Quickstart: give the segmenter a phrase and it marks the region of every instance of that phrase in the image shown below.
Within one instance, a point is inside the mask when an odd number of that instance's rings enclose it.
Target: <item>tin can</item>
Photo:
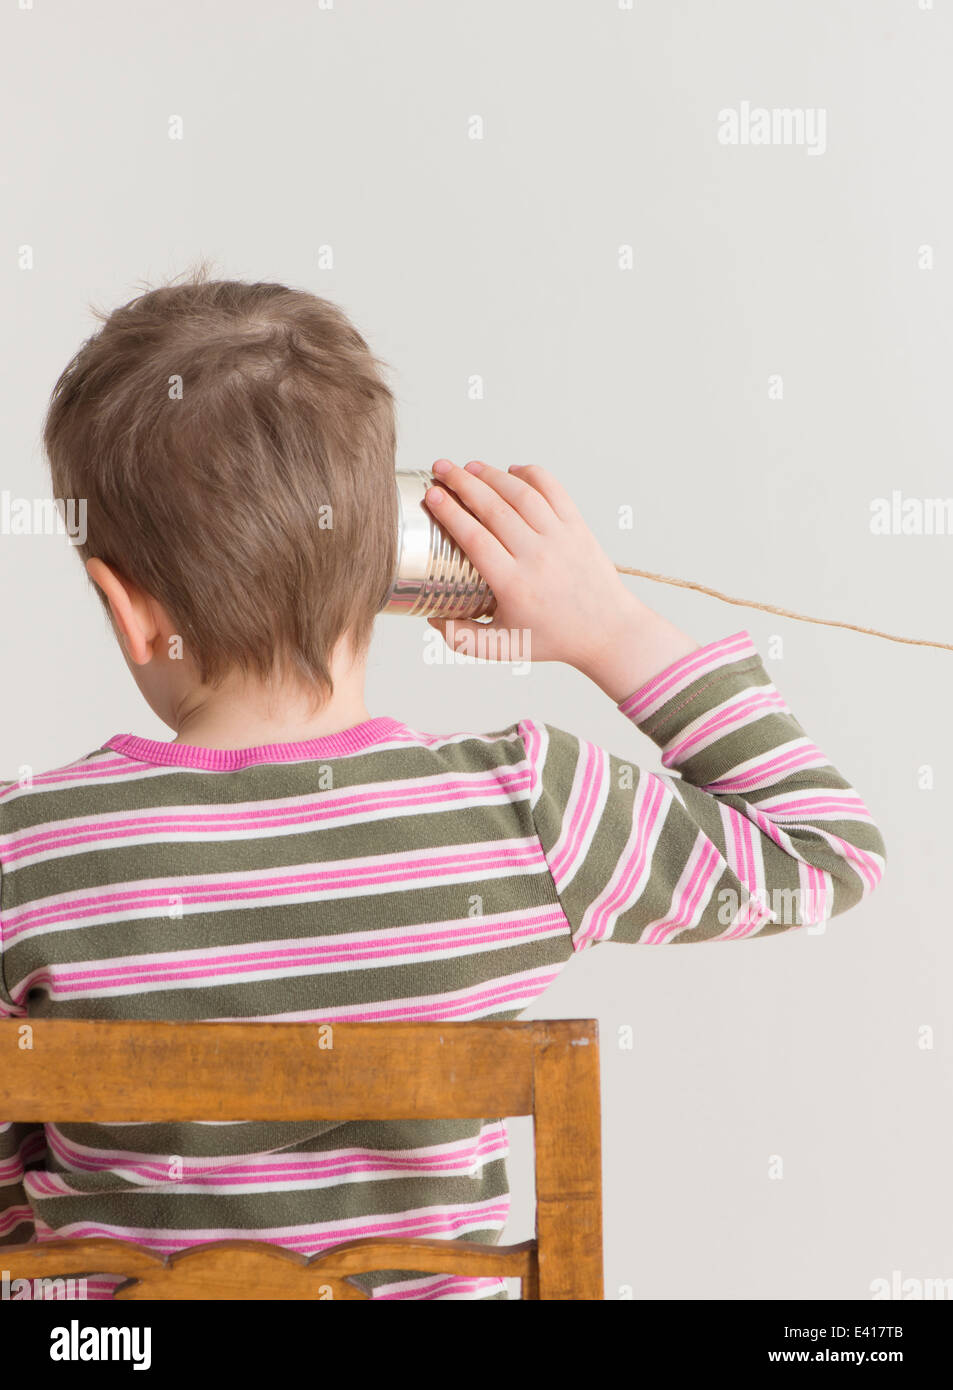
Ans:
[[[398,556],[396,573],[381,611],[412,616],[470,619],[486,615],[495,608],[495,597],[485,581],[462,552],[458,544],[439,527],[424,502],[426,491],[438,481],[423,469],[396,472],[398,499]]]

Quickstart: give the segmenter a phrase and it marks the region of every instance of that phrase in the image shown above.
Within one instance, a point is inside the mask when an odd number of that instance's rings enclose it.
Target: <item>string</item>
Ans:
[[[813,617],[752,600],[736,598],[695,582],[666,576],[634,568],[616,565],[616,570],[620,573],[688,589],[703,593],[729,604],[757,609],[800,621],[842,628],[900,643],[931,647],[953,651],[953,644],[901,636],[854,624],[827,619]]]

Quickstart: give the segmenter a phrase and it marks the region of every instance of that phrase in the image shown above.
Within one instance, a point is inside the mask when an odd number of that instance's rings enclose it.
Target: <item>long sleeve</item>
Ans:
[[[576,951],[605,940],[644,944],[686,943],[772,935],[793,927],[820,924],[855,905],[878,885],[886,859],[883,839],[861,798],[807,736],[772,683],[746,630],[685,656],[619,704],[618,709],[659,746],[664,773],[647,772],[585,740],[549,725],[525,719],[519,726],[533,777],[531,799],[534,820],[562,907],[570,923]]]

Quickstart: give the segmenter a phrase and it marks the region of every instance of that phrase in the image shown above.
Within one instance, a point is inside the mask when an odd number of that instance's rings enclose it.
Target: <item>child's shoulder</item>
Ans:
[[[527,721],[521,720],[509,725],[486,731],[471,729],[432,732],[402,724],[400,741],[414,747],[423,749],[434,755],[456,760],[463,758],[490,762],[522,757],[523,728]]]
[[[102,746],[66,764],[46,770],[38,770],[26,762],[20,765],[14,778],[0,779],[0,816],[38,797],[49,797],[63,792],[80,791],[106,779],[116,770],[116,755],[107,748]]]
[[[524,717],[509,725],[487,731],[470,730],[431,733],[401,725],[407,741],[426,749],[436,756],[452,762],[485,766],[529,760],[533,762],[543,761],[551,750],[563,748],[567,751],[578,749],[579,741],[575,734],[537,718]]]

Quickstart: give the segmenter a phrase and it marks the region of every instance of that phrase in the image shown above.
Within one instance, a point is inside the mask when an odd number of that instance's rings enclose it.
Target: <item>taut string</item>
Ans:
[[[924,646],[953,651],[953,644],[897,635],[858,625],[835,620],[812,617],[783,608],[746,599],[736,598],[696,582],[661,575],[630,567],[615,565],[616,570],[620,573],[688,589],[703,593],[729,604],[757,609],[800,621],[842,628],[900,643]]]

